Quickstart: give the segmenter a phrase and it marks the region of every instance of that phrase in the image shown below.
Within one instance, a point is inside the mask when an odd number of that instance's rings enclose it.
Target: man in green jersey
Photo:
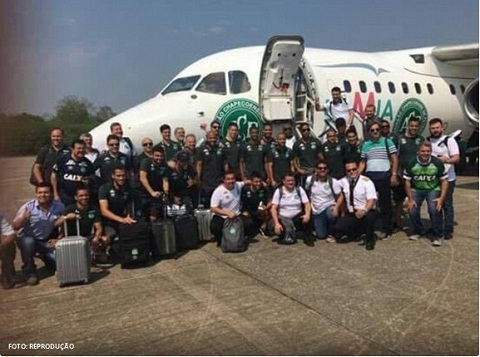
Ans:
[[[409,240],[418,240],[419,236],[422,232],[423,228],[420,216],[420,211],[423,200],[427,201],[428,210],[432,225],[433,237],[433,245],[438,246],[442,245],[443,230],[443,221],[442,208],[446,195],[448,186],[447,177],[443,163],[438,159],[432,155],[432,145],[428,142],[423,142],[418,149],[418,156],[406,164],[404,171],[405,185],[405,189],[408,199],[408,208],[410,212],[410,220],[411,226],[409,236]]]

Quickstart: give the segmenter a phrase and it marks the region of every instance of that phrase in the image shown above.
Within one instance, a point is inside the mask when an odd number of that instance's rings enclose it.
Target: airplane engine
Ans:
[[[477,128],[479,127],[479,79],[477,78],[469,84],[465,91],[464,96],[463,105],[463,109],[466,115],[467,122]]]

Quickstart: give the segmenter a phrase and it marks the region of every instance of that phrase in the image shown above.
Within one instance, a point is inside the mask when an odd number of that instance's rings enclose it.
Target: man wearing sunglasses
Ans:
[[[311,135],[310,126],[306,123],[302,123],[300,126],[301,136],[300,140],[295,143],[293,147],[294,161],[294,166],[298,176],[300,185],[304,186],[306,177],[314,173],[316,163],[321,157],[321,144],[318,139]]]
[[[141,163],[144,159],[148,158],[152,158],[153,153],[152,148],[153,150],[153,140],[149,137],[144,137],[142,140],[142,147],[143,149],[142,153],[137,156],[134,163],[134,167],[135,173],[139,173]]]
[[[341,207],[345,201],[347,209],[347,214],[339,219],[336,223],[334,233],[335,241],[341,242],[343,237],[354,238],[360,234],[365,234],[365,245],[367,250],[373,250],[375,246],[375,239],[374,232],[376,216],[375,209],[377,198],[376,190],[374,184],[368,177],[361,175],[357,162],[350,160],[345,163],[346,176],[339,181],[341,187],[344,194],[339,196],[336,206]]]
[[[126,176],[127,180],[132,179],[132,165],[130,159],[130,157],[123,153],[119,151],[120,139],[115,134],[111,134],[107,136],[106,144],[108,149],[99,156],[95,161],[93,165],[96,172],[99,168],[100,176],[99,185],[102,185],[110,181],[112,177],[113,169],[118,166],[124,167],[126,171]]]
[[[379,204],[381,212],[382,222],[382,230],[378,237],[381,239],[385,239],[391,235],[392,231],[392,219],[391,188],[399,185],[397,174],[398,172],[398,165],[397,150],[392,140],[381,136],[381,132],[380,124],[376,122],[371,125],[370,130],[371,139],[364,142],[361,151],[361,161],[358,168],[360,173],[363,173],[372,180],[379,195]]]

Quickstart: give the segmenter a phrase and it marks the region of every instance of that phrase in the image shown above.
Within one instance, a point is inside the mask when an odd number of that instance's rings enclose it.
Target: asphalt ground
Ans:
[[[293,246],[281,246],[259,236],[245,253],[225,254],[211,243],[172,259],[139,269],[123,270],[117,265],[110,268],[93,267],[91,284],[59,288],[55,278],[40,267],[41,280],[39,285],[0,291],[0,355],[479,355],[479,244],[478,175],[458,178],[455,194],[456,220],[455,237],[440,247],[433,247],[427,239],[410,242],[402,231],[388,240],[378,242],[374,251],[368,251],[354,243],[344,244],[331,244],[321,241],[312,248],[300,243]],[[27,183],[33,158],[0,159],[0,207],[10,220],[20,205],[33,197],[33,188]],[[20,277],[21,258],[17,251],[16,266]],[[74,349],[58,349],[66,346]]]

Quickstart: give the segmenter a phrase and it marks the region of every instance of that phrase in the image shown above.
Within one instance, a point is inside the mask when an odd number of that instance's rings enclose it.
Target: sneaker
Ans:
[[[37,285],[39,283],[38,279],[36,275],[30,275],[27,279],[26,281],[27,285],[32,285],[30,286]]]
[[[442,243],[441,239],[434,239],[432,245],[435,246],[441,246],[442,244]]]
[[[414,234],[409,236],[408,235],[408,239],[413,241],[417,241],[420,237],[418,234]]]
[[[265,232],[263,228],[259,228],[259,232],[262,238],[269,238]]]
[[[336,243],[336,239],[334,237],[330,236],[326,238],[326,242],[331,243]]]

